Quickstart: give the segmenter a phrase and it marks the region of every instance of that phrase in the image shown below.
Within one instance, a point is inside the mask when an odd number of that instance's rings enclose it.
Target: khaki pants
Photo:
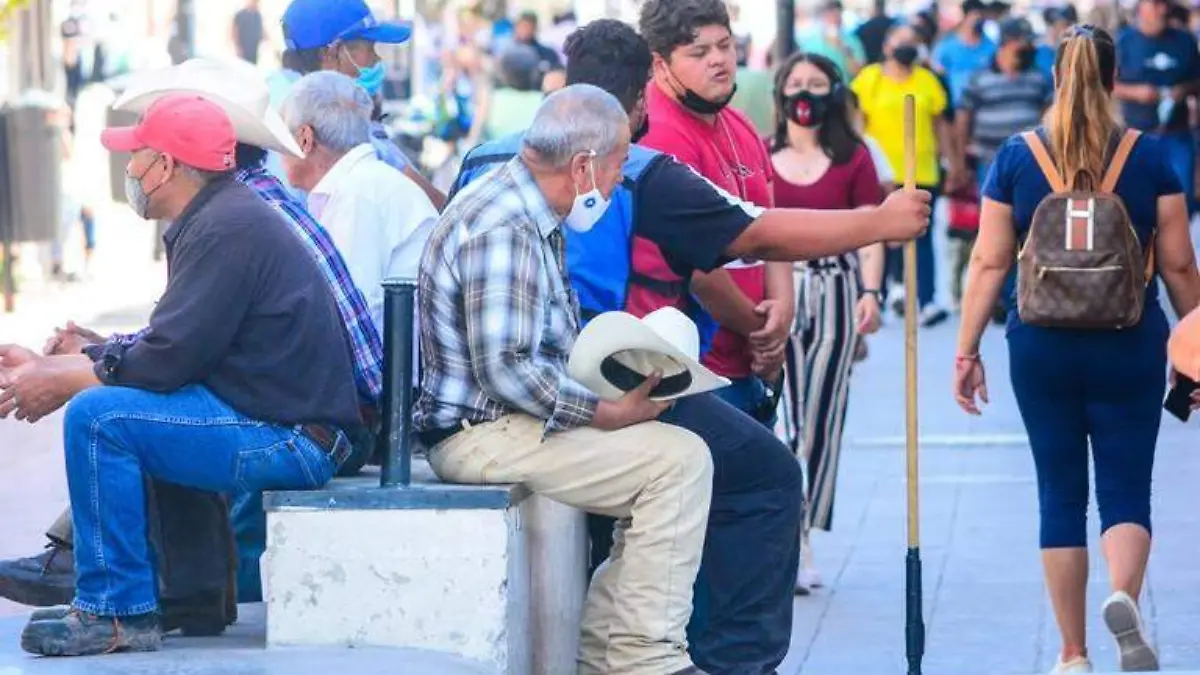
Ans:
[[[544,422],[525,415],[510,415],[491,423],[465,429],[429,451],[431,467],[442,480],[466,484],[523,483],[534,492],[579,509],[618,518],[611,557],[597,571],[589,590],[583,616],[579,664],[580,675],[665,675],[690,667],[685,631],[692,609],[692,589],[700,563],[712,489],[712,461],[708,448],[698,436],[681,428],[652,421],[613,432],[584,428],[543,436]]]

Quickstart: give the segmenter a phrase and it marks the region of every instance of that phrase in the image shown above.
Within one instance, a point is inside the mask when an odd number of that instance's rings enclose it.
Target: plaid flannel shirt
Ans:
[[[567,375],[568,357],[579,329],[578,304],[566,277],[564,241],[559,218],[551,209],[522,161],[518,158],[465,189],[440,217],[423,255],[418,278],[423,379],[415,414],[416,428],[421,431],[458,429],[463,421],[472,424],[486,423],[512,413],[525,413],[545,421],[546,434],[591,424],[599,398]]]
[[[344,261],[325,229],[295,200],[278,179],[262,168],[240,169],[236,175],[237,180],[254,190],[258,196],[282,213],[294,232],[307,246],[333,293],[353,354],[354,372],[357,390],[362,404],[379,407],[382,389],[383,349],[379,331],[372,321],[364,296],[353,283]],[[138,333],[113,335],[109,340],[128,346],[137,340],[149,329],[144,329]]]

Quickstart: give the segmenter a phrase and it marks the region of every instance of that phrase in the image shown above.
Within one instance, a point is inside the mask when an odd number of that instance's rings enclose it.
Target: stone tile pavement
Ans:
[[[927,636],[925,675],[998,675],[1049,672],[1060,644],[1043,583],[1038,554],[1036,490],[1032,462],[1007,382],[1005,347],[999,330],[990,331],[983,351],[994,401],[981,418],[970,418],[959,411],[949,395],[955,328],[947,326],[921,333],[920,367],[922,552]],[[856,372],[833,533],[814,533],[814,551],[828,586],[807,598],[797,598],[792,648],[781,674],[905,673],[904,612],[906,529],[902,328],[894,324],[871,342],[872,357]],[[1200,565],[1196,556],[1200,526],[1195,487],[1200,471],[1196,431],[1170,418],[1164,422],[1156,467],[1154,500],[1156,535],[1144,604],[1149,630],[1159,649],[1164,670],[1200,669]],[[1115,648],[1097,613],[1108,592],[1106,571],[1097,550],[1092,550],[1089,644],[1097,670],[1116,670]],[[1099,534],[1094,506],[1089,520],[1093,543]]]

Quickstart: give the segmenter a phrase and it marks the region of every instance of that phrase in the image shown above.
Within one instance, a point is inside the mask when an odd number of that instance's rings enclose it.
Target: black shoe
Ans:
[[[121,651],[155,652],[161,647],[162,635],[157,614],[151,613],[126,617],[102,617],[71,609],[63,618],[35,621],[26,626],[21,637],[21,648],[28,653],[43,656],[85,656],[105,654]]]
[[[161,600],[162,618],[162,630],[164,634],[179,630],[186,637],[207,637],[221,635],[227,626],[237,622],[236,603],[233,604],[231,616],[224,592],[219,591],[206,591],[181,599],[165,599]]]
[[[21,604],[38,607],[49,607],[68,604],[73,600],[75,585],[74,557],[72,551],[52,543],[39,556],[0,562],[0,596]]]

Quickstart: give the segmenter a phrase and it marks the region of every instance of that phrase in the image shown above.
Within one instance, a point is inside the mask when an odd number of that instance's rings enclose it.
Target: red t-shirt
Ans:
[[[850,159],[843,164],[833,165],[814,183],[807,185],[799,185],[789,182],[781,175],[776,175],[774,182],[774,197],[776,206],[783,208],[826,210],[850,209],[880,204],[883,197],[882,190],[873,161],[866,147],[860,144]]]
[[[768,208],[772,207],[772,188],[773,172],[765,144],[748,118],[739,111],[727,107],[718,114],[715,124],[710,125],[693,114],[651,82],[647,91],[647,110],[651,123],[651,130],[639,144],[674,156],[725,191],[757,206]],[[721,328],[714,338],[711,350],[701,361],[717,374],[732,378],[745,378],[751,374],[752,355],[747,340],[737,333]],[[765,298],[764,266],[761,261],[738,260],[725,266],[739,287],[755,306]]]

